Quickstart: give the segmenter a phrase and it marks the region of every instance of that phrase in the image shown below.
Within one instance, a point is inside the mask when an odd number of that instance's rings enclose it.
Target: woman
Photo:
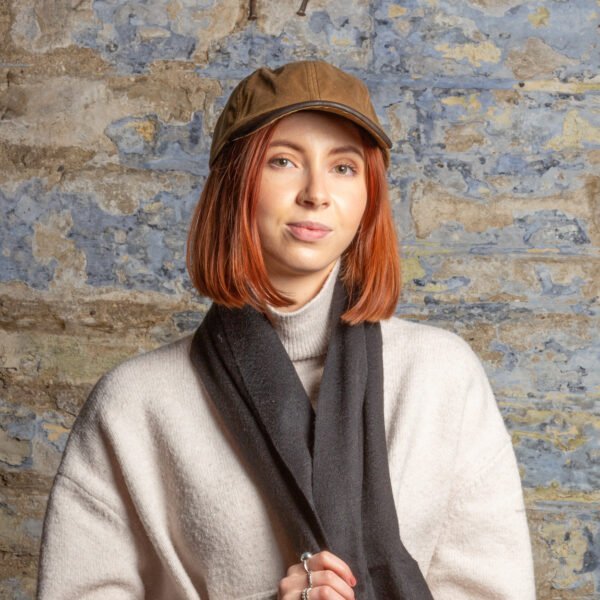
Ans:
[[[385,180],[390,142],[377,119],[364,83],[326,63],[306,61],[254,72],[236,87],[217,123],[211,150],[211,170],[191,225],[188,247],[188,268],[196,288],[215,302],[194,335],[122,363],[99,381],[75,423],[51,493],[44,528],[38,591],[40,598],[332,599],[534,599],[532,560],[519,476],[513,450],[483,369],[468,345],[452,333],[392,317],[400,288],[397,247]]]

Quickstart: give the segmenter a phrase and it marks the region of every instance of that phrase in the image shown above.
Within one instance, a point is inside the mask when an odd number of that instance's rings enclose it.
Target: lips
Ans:
[[[321,239],[328,235],[332,230],[331,228],[321,223],[310,221],[301,221],[287,224],[288,229],[295,238],[301,241],[313,241]]]

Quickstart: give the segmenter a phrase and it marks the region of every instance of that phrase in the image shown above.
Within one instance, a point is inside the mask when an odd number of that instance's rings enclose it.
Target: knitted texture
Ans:
[[[162,599],[256,600],[276,597],[277,585],[291,563],[298,562],[287,541],[285,516],[275,514],[248,473],[246,457],[240,454],[189,361],[191,336],[126,361],[100,379],[75,422],[50,497],[44,528],[40,564],[39,599],[145,598]],[[393,494],[403,543],[418,563],[436,600],[496,599],[531,600],[535,598],[531,550],[519,475],[513,449],[481,363],[467,344],[454,333],[394,318],[382,322],[385,427]],[[316,336],[314,340],[294,340],[294,326],[287,331],[296,347],[316,348],[324,326],[322,297],[331,292],[326,283],[315,301],[301,313],[301,320],[314,319],[314,328],[297,327],[304,337]]]

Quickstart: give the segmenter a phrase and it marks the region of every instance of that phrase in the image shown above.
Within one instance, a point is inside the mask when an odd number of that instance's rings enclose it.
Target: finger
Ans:
[[[347,582],[334,572],[329,570],[319,571],[311,571],[312,577],[312,589],[311,591],[319,587],[324,588],[329,588],[337,593],[345,600],[355,600],[354,590]],[[282,588],[285,591],[294,591],[298,594],[309,585],[307,573],[302,573],[289,576],[285,579]]]
[[[339,594],[334,590],[327,586],[322,586],[315,588],[314,586],[311,590],[309,596],[309,600],[344,600],[344,597]]]
[[[355,596],[354,591],[350,585],[336,573],[330,570],[312,571],[312,584],[313,590],[316,589],[329,587],[345,600],[355,600]]]
[[[325,550],[311,556],[308,562],[309,568],[314,571],[320,571],[329,570],[334,571],[337,575],[345,580],[348,585],[352,586],[356,585],[356,580],[349,566],[340,558],[329,551]]]

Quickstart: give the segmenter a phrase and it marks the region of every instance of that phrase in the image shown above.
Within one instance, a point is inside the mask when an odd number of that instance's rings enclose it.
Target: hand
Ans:
[[[308,558],[308,566],[312,573],[312,588],[310,594],[310,600],[356,600],[352,587],[356,585],[356,580],[347,564],[341,559],[329,551],[322,551]],[[280,581],[278,589],[278,600],[301,600],[301,591],[308,587],[308,577],[302,562],[298,562],[289,568],[286,576]]]

